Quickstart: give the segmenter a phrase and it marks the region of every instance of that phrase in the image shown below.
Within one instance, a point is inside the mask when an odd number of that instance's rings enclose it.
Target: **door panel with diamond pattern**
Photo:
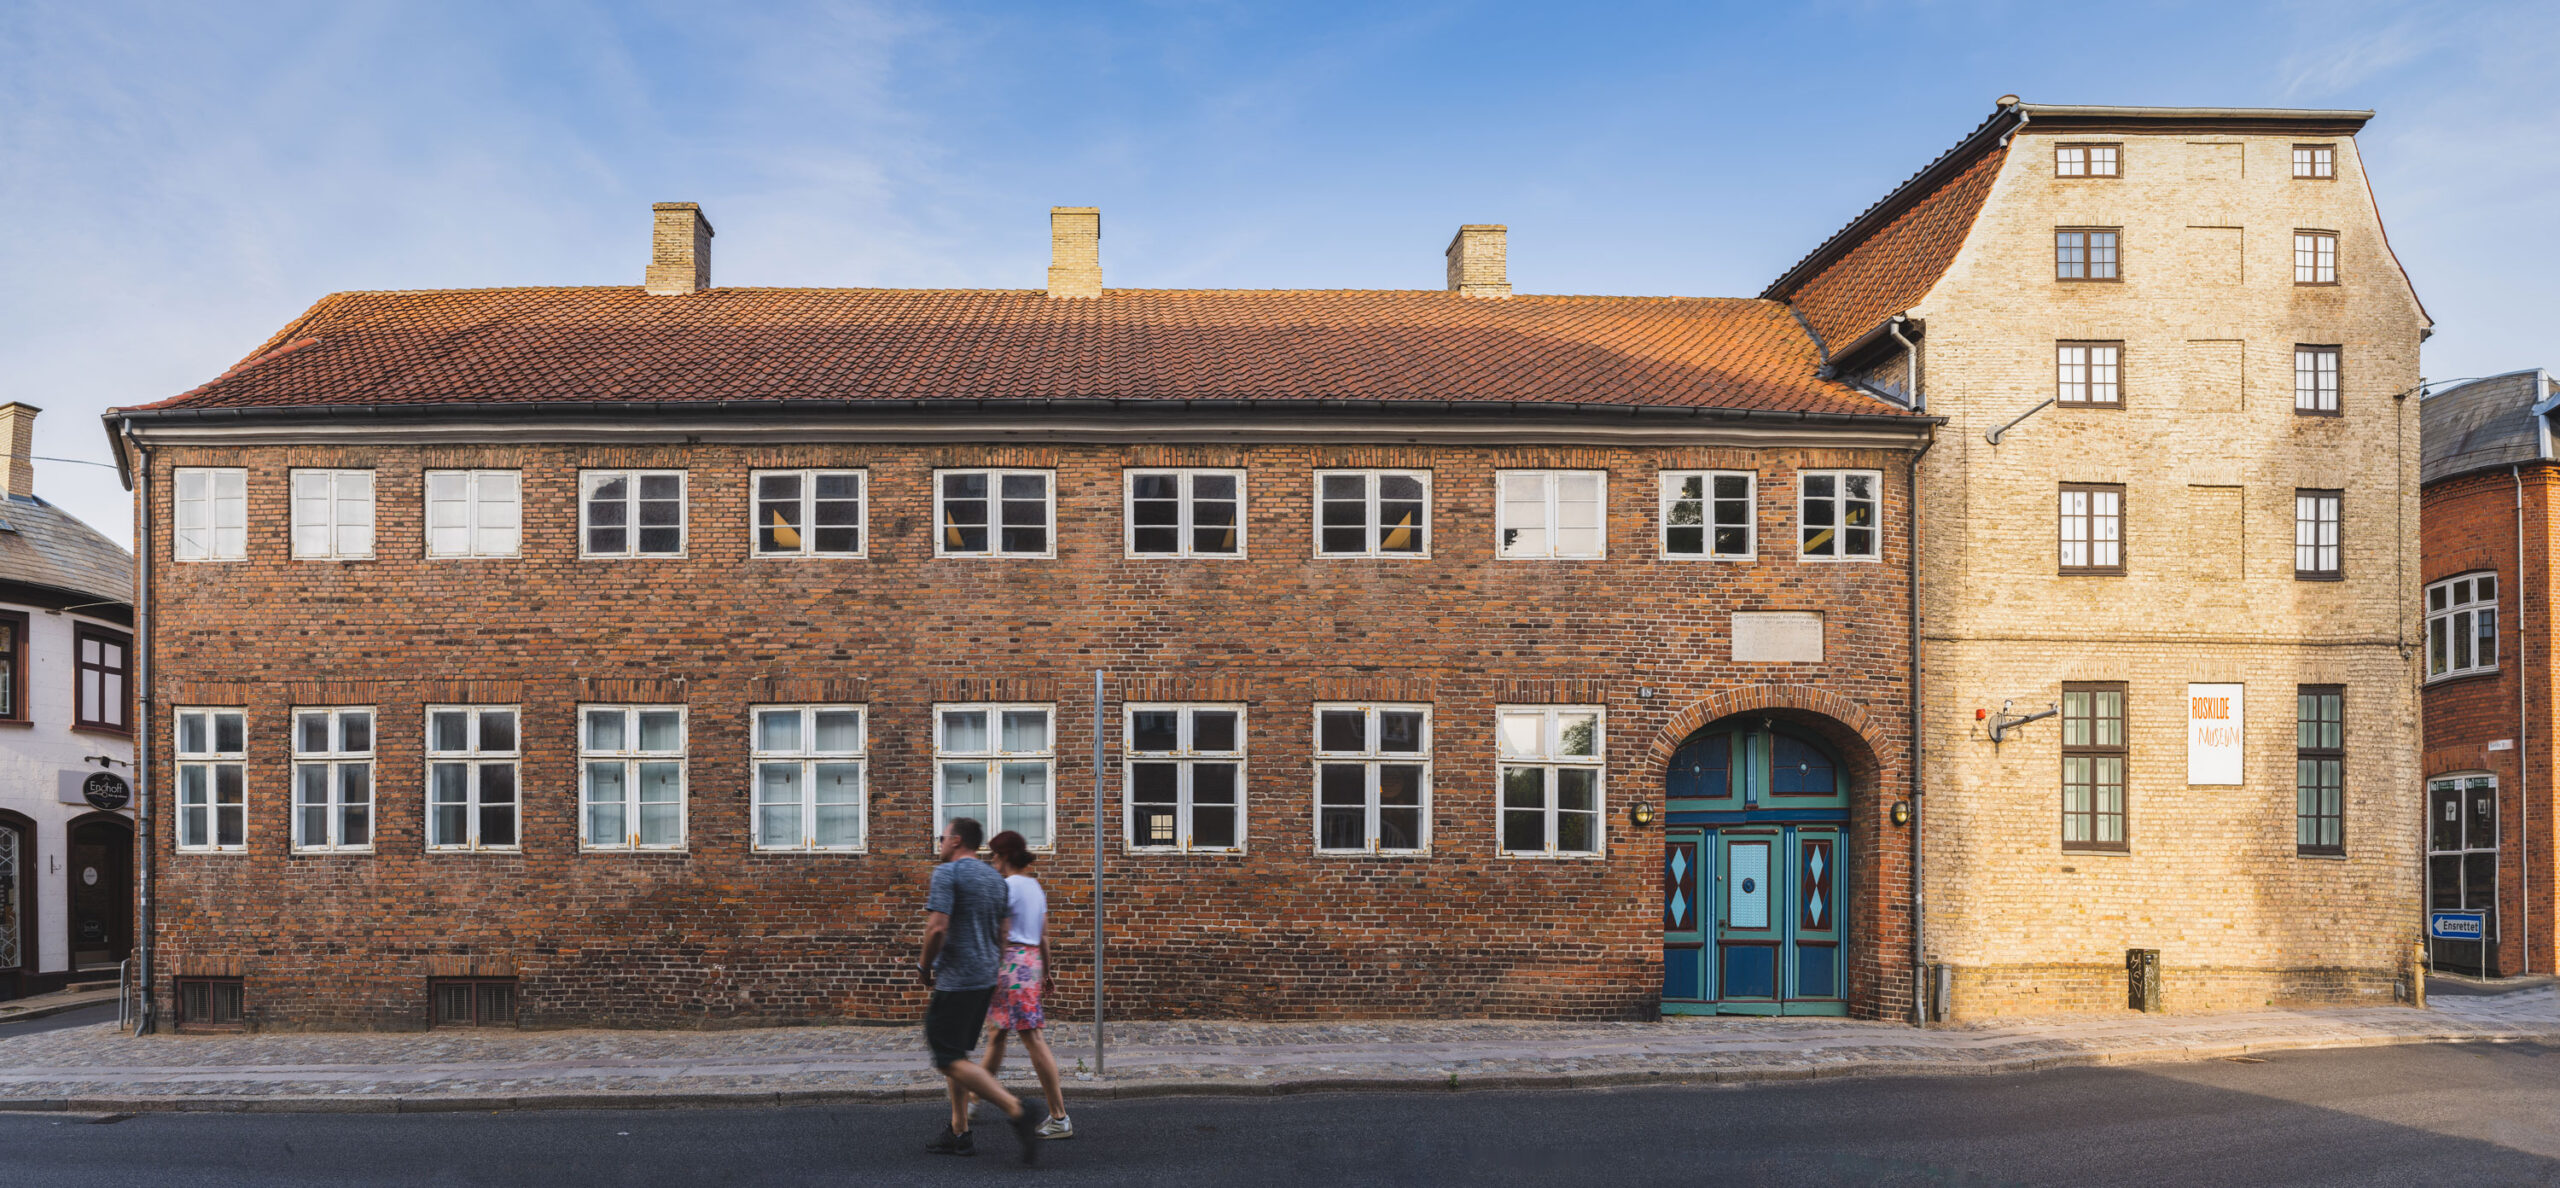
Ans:
[[[1709,727],[1684,745],[1668,780],[1664,862],[1664,1012],[1675,1014],[1842,1014],[1845,1010],[1846,786],[1827,750],[1812,742],[1771,732]]]

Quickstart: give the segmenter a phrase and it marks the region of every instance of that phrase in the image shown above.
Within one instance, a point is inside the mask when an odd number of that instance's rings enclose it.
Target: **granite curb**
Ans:
[[[1499,1092],[1760,1083],[1871,1077],[2007,1075],[2063,1068],[2188,1063],[2273,1052],[2433,1044],[2560,1043],[2560,1030],[2495,1034],[2457,1033],[2349,1036],[2054,1053],[1980,1059],[1851,1059],[1828,1063],[1710,1069],[1593,1071],[1565,1073],[1402,1073],[1284,1078],[1140,1079],[1103,1084],[1074,1083],[1068,1091],[1080,1100],[1127,1100],[1182,1097],[1272,1097],[1327,1093]],[[937,1084],[796,1090],[568,1092],[508,1094],[259,1095],[215,1094],[107,1095],[0,1099],[0,1111],[97,1115],[155,1113],[407,1113],[796,1107],[941,1101],[944,1092]]]

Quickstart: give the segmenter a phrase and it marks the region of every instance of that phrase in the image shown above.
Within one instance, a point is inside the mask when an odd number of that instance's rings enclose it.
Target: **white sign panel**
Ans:
[[[1731,615],[1731,638],[1733,657],[1735,662],[1821,663],[1824,658],[1824,615],[1820,612],[1769,611],[1736,611]]]
[[[2239,785],[2243,783],[2244,686],[2237,684],[2189,684],[2187,702],[2190,785]]]

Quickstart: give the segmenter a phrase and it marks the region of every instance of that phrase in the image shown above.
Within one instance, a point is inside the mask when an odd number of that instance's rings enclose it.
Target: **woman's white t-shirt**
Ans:
[[[1014,943],[1036,945],[1041,942],[1045,926],[1046,906],[1045,891],[1037,880],[1025,874],[1006,876],[1010,921],[1007,927],[1007,939]]]

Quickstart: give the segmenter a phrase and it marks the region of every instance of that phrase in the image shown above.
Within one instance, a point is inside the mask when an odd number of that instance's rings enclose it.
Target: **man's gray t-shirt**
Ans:
[[[1000,934],[1008,903],[1007,886],[1002,876],[986,863],[973,857],[941,864],[932,872],[926,910],[948,914],[950,922],[946,939],[936,961],[936,991],[967,991],[996,985],[1000,956]]]

